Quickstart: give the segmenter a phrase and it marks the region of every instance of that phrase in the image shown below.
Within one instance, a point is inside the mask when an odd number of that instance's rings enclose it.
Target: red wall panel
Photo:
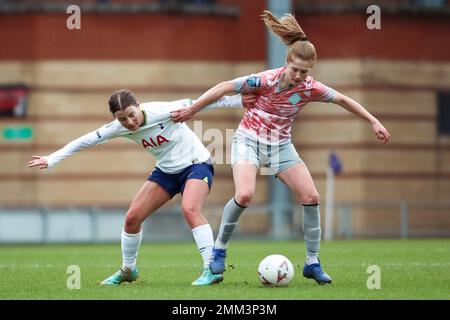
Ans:
[[[265,1],[260,0],[235,2],[240,6],[241,13],[240,17],[229,17],[177,14],[152,14],[126,15],[82,13],[81,20],[81,30],[67,30],[66,25],[67,14],[0,14],[0,59],[32,60],[37,59],[113,59],[121,60],[146,59],[192,60],[213,61],[264,61],[266,56],[266,35],[264,25],[259,16],[264,8]],[[450,22],[446,17],[434,16],[405,16],[381,15],[381,30],[367,30],[366,25],[367,14],[347,14],[319,15],[296,15],[299,22],[317,48],[319,59],[371,58],[380,59],[450,61],[450,43],[448,37]]]

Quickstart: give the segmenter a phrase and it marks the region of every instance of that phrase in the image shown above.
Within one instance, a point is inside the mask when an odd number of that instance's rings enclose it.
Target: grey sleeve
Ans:
[[[206,110],[210,110],[222,108],[243,108],[241,95],[234,95],[232,96],[225,96],[221,98],[215,102],[201,109],[201,111]]]

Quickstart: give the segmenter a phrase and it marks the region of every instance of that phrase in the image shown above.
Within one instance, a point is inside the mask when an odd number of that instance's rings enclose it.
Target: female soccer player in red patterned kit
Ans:
[[[111,139],[121,137],[133,140],[156,158],[156,166],[133,200],[126,214],[123,230],[121,234],[122,266],[119,271],[100,283],[107,285],[114,285],[136,280],[138,276],[136,265],[138,251],[142,237],[141,223],[151,214],[177,194],[182,193],[182,214],[190,227],[203,260],[202,275],[191,284],[197,286],[208,285],[222,281],[222,275],[215,275],[210,272],[209,267],[214,242],[211,227],[202,213],[202,207],[211,187],[214,171],[210,153],[194,133],[184,124],[175,123],[171,120],[170,111],[190,106],[194,101],[187,99],[171,102],[152,102],[139,104],[133,94],[128,90],[121,90],[112,94],[109,100],[109,107],[116,120],[69,143],[61,149],[47,156],[33,156],[28,167],[51,168],[65,158],[82,149],[106,142]],[[206,108],[208,109],[233,107],[242,107],[241,96],[223,97]]]
[[[224,207],[219,233],[214,245],[213,258],[210,267],[213,274],[220,274],[224,272],[226,252],[229,240],[241,214],[250,203],[255,190],[256,175],[259,165],[265,166],[292,190],[301,201],[302,215],[302,224],[306,247],[306,260],[303,270],[303,276],[315,280],[318,284],[331,283],[331,277],[323,271],[318,255],[321,237],[319,202],[319,196],[309,171],[298,155],[291,141],[291,127],[297,113],[310,101],[333,102],[367,121],[378,139],[387,144],[390,138],[389,133],[381,123],[356,101],[313,79],[309,74],[316,61],[316,50],[292,14],[286,14],[283,18],[279,19],[267,10],[261,15],[267,29],[277,35],[287,47],[286,66],[220,83],[207,91],[190,107],[172,112],[172,119],[176,122],[185,121],[192,117],[197,111],[229,92],[235,92],[256,95],[256,102],[247,108],[233,139],[231,159],[235,186],[235,195]]]

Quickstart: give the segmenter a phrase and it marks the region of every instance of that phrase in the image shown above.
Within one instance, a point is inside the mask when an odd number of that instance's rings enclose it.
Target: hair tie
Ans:
[[[305,37],[301,37],[300,40],[301,41],[308,41],[308,39],[305,35]]]

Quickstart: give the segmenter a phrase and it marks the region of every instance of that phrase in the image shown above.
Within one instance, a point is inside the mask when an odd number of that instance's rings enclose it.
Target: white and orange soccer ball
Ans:
[[[294,268],[290,260],[286,257],[282,255],[278,254],[274,254],[266,257],[261,261],[258,267],[258,272],[259,278],[262,284],[269,286],[287,286],[292,280],[294,276]]]

